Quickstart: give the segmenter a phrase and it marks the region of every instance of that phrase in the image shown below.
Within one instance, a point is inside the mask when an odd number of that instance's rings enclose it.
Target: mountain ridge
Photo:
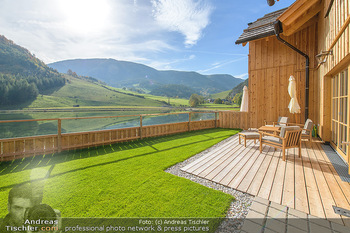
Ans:
[[[84,75],[96,78],[114,87],[130,87],[137,86],[152,91],[152,86],[159,87],[159,85],[177,84],[184,85],[202,94],[207,94],[230,90],[245,80],[243,80],[232,76],[228,74],[223,74],[203,75],[193,71],[162,70],[158,70],[143,64],[133,62],[116,60],[109,58],[94,58],[92,59],[72,59],[60,61],[48,64],[48,66],[57,70],[62,73],[66,73],[69,69],[81,75]]]

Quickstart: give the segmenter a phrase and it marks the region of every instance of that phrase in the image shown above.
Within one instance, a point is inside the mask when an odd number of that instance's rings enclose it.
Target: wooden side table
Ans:
[[[244,139],[244,145],[246,148],[246,140],[254,140],[254,143],[256,143],[257,138],[259,141],[259,136],[261,135],[257,132],[240,132],[239,134],[238,132],[239,138],[239,144],[241,144],[241,139]]]
[[[257,130],[265,132],[273,132],[276,136],[279,131],[281,127],[277,126],[262,126]]]

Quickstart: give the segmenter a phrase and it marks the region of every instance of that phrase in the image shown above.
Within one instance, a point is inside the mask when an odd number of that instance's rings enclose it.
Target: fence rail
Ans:
[[[151,137],[161,136],[190,131],[220,127],[223,128],[249,128],[249,117],[248,113],[229,111],[224,112],[191,112],[148,114],[134,115],[95,117],[62,118],[46,119],[14,120],[0,121],[0,123],[28,122],[35,121],[57,121],[57,134],[38,136],[22,137],[14,138],[0,139],[0,161],[5,161],[38,155],[59,152],[63,150],[70,150],[86,148],[139,139]],[[136,127],[93,131],[72,133],[62,133],[62,121],[67,120],[114,118],[120,117],[140,117],[140,125]],[[173,115],[176,114],[188,114],[188,122],[171,123],[143,126],[143,118],[148,116]],[[195,113],[215,113],[215,119],[211,120],[207,120],[193,121],[191,116]]]
[[[179,113],[170,113],[148,114],[133,115],[96,117],[59,118],[47,119],[12,120],[0,121],[0,123],[13,123],[22,122],[45,121],[57,121],[57,134],[38,136],[23,137],[0,139],[0,161],[5,161],[38,155],[82,148],[86,148],[139,139],[167,135],[195,130],[214,128],[218,126],[217,112],[181,112]],[[92,131],[87,132],[67,133],[62,133],[62,121],[68,120],[91,119],[116,118],[120,118],[121,117],[140,117],[140,125],[137,127]],[[187,114],[189,120],[185,122],[143,126],[143,119],[148,116],[174,115],[175,114]],[[215,113],[215,120],[208,120],[192,121],[191,116],[195,113]]]

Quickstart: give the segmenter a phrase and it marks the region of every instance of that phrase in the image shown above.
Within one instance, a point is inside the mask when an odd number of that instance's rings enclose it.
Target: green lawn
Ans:
[[[213,190],[183,178],[164,172],[165,169],[194,155],[238,132],[238,130],[222,129],[211,129],[180,134],[164,137],[152,138],[108,146],[34,157],[12,162],[1,162],[0,167],[0,217],[4,217],[7,212],[7,200],[8,192],[14,185],[30,181],[30,176],[43,177],[50,171],[49,178],[45,181],[44,202],[61,211],[63,217],[224,217],[233,197],[218,191]]]

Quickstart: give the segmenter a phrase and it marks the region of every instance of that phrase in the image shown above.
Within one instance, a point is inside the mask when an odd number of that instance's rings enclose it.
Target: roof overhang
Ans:
[[[319,0],[298,0],[293,4],[281,15],[276,20],[280,20],[283,26],[283,35],[288,36],[289,36],[300,30],[305,24],[317,14],[320,12],[321,8],[321,1]]]
[[[274,28],[274,22],[276,22],[276,19],[288,8],[284,8],[277,11],[266,14],[264,17],[258,19],[254,22],[248,24],[248,28],[244,30],[244,31],[235,43],[238,44],[243,44],[243,46],[250,41],[256,40],[274,35],[275,35]]]

